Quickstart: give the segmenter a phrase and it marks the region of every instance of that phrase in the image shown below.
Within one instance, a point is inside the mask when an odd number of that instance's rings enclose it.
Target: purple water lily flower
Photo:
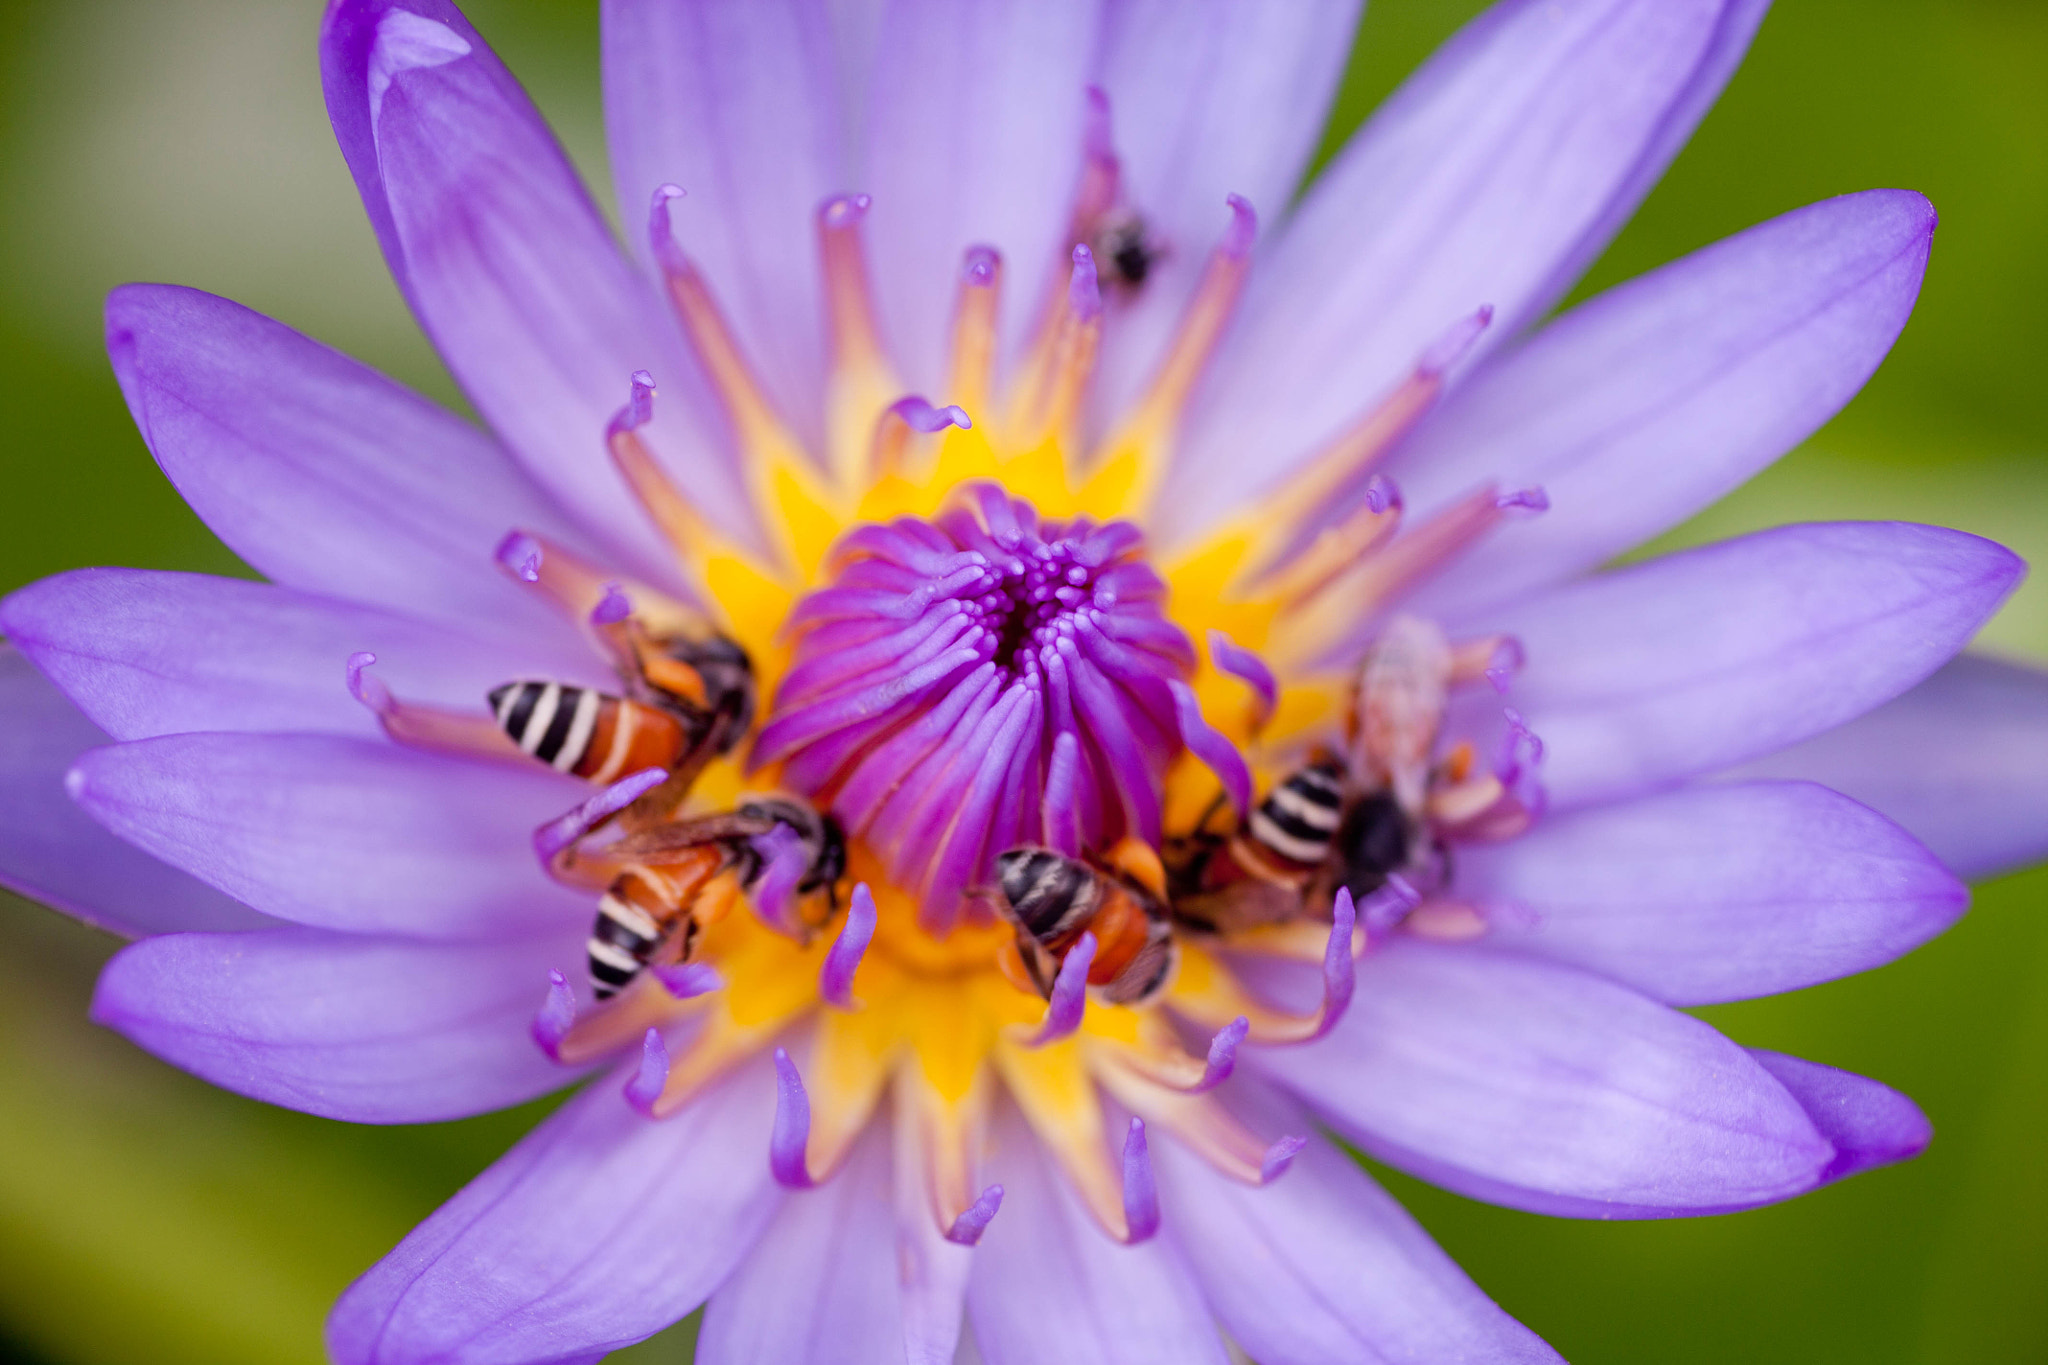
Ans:
[[[856,15],[796,0],[607,0],[603,51],[625,254],[514,80],[447,0],[334,0],[321,45],[331,117],[395,276],[489,431],[236,304],[180,287],[127,286],[108,302],[108,349],[140,429],[184,497],[268,584],[101,568],[47,579],[0,603],[0,878],[136,941],[103,974],[94,1016],[159,1055],[242,1094],[359,1123],[452,1119],[591,1082],[347,1291],[328,1328],[341,1362],[592,1361],[705,1305],[702,1360],[952,1361],[965,1320],[984,1361],[1224,1361],[1226,1335],[1263,1363],[1556,1359],[1485,1297],[1327,1135],[1470,1196],[1572,1217],[1665,1217],[1757,1207],[1918,1151],[1930,1130],[1910,1101],[1872,1080],[1735,1044],[1677,1008],[1792,989],[1888,962],[1956,920],[1971,876],[2047,853],[2048,681],[1958,652],[2020,577],[2012,554],[1965,533],[1898,523],[1796,525],[1603,573],[1598,566],[1712,501],[1815,430],[1877,367],[1914,303],[1935,221],[1918,194],[1872,190],[1793,211],[1534,326],[1645,193],[1737,63],[1763,12],[1757,0],[1504,0],[1423,67],[1290,209],[1357,18],[1357,4],[885,1]]]

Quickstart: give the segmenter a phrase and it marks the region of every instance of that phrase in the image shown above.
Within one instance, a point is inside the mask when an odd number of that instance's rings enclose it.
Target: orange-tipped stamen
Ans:
[[[1425,352],[1409,375],[1369,411],[1261,501],[1249,520],[1260,532],[1242,572],[1255,573],[1286,552],[1326,508],[1372,469],[1435,403],[1443,389],[1447,372],[1467,353],[1492,320],[1490,305],[1461,320]]]
[[[861,229],[871,202],[866,194],[834,196],[819,207],[816,218],[831,346],[831,366],[827,389],[828,466],[844,493],[856,496],[866,460],[873,416],[901,386],[894,381],[876,321]]]
[[[1002,266],[1001,256],[990,246],[969,247],[963,264],[955,306],[947,394],[970,413],[986,410],[993,386]]]
[[[1235,309],[1250,268],[1250,255],[1257,228],[1256,215],[1248,201],[1234,194],[1227,198],[1233,219],[1221,242],[1211,253],[1203,275],[1183,315],[1173,341],[1145,393],[1115,433],[1102,444],[1095,477],[1116,482],[1124,506],[1137,513],[1149,508],[1171,451],[1171,445],[1189,397],[1208,364]]]

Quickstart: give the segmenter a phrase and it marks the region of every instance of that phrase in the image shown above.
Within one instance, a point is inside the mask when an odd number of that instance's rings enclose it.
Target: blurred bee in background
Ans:
[[[1152,269],[1165,253],[1148,235],[1145,222],[1138,214],[1127,209],[1116,209],[1107,214],[1096,228],[1089,243],[1103,283],[1120,286],[1134,293],[1144,285]]]
[[[997,857],[997,883],[985,896],[1016,930],[1015,953],[1004,952],[999,961],[1014,983],[1049,998],[1060,967],[1084,933],[1094,933],[1097,947],[1087,978],[1108,1004],[1139,1005],[1156,998],[1167,986],[1178,959],[1159,863],[1148,847],[1128,839],[1103,864],[1069,858],[1047,848],[1023,845]]]
[[[1210,829],[1220,798],[1190,834],[1168,838],[1165,857],[1172,913],[1193,928],[1227,934],[1310,915],[1325,916],[1337,889],[1346,887],[1359,902],[1399,874],[1422,890],[1443,880],[1445,852],[1428,828],[1427,800],[1437,769],[1433,756],[1451,678],[1452,651],[1439,628],[1411,618],[1396,618],[1369,649],[1354,686],[1342,752],[1323,750],[1280,780],[1235,831]],[[1469,749],[1462,749],[1450,760],[1453,767],[1470,762]]]
[[[772,796],[742,804],[732,812],[681,820],[623,836],[592,855],[571,852],[570,859],[594,856],[619,870],[600,900],[587,945],[588,972],[594,995],[600,1001],[618,993],[650,965],[689,963],[703,929],[722,919],[738,896],[760,890],[771,864],[755,842],[783,827],[794,836],[804,869],[795,884],[798,924],[808,928],[826,924],[839,907],[838,885],[846,870],[846,842],[838,822],[794,797]]]

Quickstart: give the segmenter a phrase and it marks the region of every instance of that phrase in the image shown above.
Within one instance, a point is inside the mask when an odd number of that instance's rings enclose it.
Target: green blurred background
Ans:
[[[237,297],[452,403],[455,392],[390,286],[324,121],[315,66],[313,0],[3,0],[0,24],[0,590],[93,562],[244,573],[162,481],[130,425],[99,348],[99,298],[123,279],[174,280]],[[1704,1012],[1739,1039],[1878,1075],[1919,1098],[1938,1129],[1925,1157],[1769,1211],[1664,1224],[1587,1224],[1505,1212],[1386,1177],[1487,1290],[1575,1361],[2008,1362],[2048,1360],[2048,874],[2036,871],[1987,885],[1958,929],[1893,968],[1795,995]],[[1902,517],[1965,527],[2040,559],[2048,547],[2048,11],[2040,0],[1779,0],[1747,63],[1666,179],[1592,273],[1583,295],[1805,201],[1878,185],[1925,190],[1943,214],[1922,302],[1890,361],[1844,415],[1770,472],[1669,540],[1676,545],[1801,518]],[[113,941],[0,893],[0,1359],[109,1365],[317,1361],[324,1309],[347,1282],[538,1117],[544,1107],[436,1128],[369,1130],[271,1109],[208,1089],[84,1022],[91,981]],[[604,184],[594,0],[474,0],[468,11],[524,78],[596,186]],[[1331,149],[1433,46],[1480,7],[1471,0],[1379,0],[1366,19],[1331,130]],[[1987,648],[2048,661],[2048,583],[2025,586],[1985,634]],[[626,1354],[644,1362],[689,1358],[687,1327]]]

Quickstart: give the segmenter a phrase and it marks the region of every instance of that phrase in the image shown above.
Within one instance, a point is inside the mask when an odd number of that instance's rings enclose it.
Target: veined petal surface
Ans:
[[[290,927],[258,933],[163,935],[132,945],[108,964],[95,991],[92,1017],[173,1064],[238,1093],[326,1117],[365,1123],[429,1123],[497,1110],[559,1088],[576,1075],[548,1058],[534,1043],[529,1028],[550,971],[572,969],[581,955],[581,934],[573,923],[556,935],[478,944],[433,944]]]
[[[1579,1217],[1661,1217],[1724,1211],[1783,1200],[1819,1185],[1836,1152],[1785,1089],[1742,1050],[1705,1024],[1592,974],[1506,952],[1409,940],[1390,943],[1359,963],[1357,992],[1346,1016],[1327,1038],[1304,1047],[1260,1049],[1243,1062],[1279,1080],[1347,1137],[1380,1158],[1466,1195],[1533,1211]]]
[[[746,526],[715,405],[673,319],[651,286],[622,254],[573,168],[515,79],[449,0],[334,0],[321,31],[322,68],[330,117],[394,275],[430,337],[478,410],[543,487],[593,535],[609,543],[650,581],[674,584],[673,563],[605,457],[604,433],[636,370],[650,371],[668,398],[642,438],[723,523]]]
[[[574,539],[548,499],[493,438],[367,367],[230,300],[173,285],[123,285],[108,298],[105,321],[110,360],[136,424],[167,477],[207,524],[241,557],[276,582],[302,590],[526,639],[565,639],[564,625],[495,569],[492,548],[514,526]]]
[[[617,684],[586,644],[546,635],[525,642],[471,634],[461,628],[267,584],[196,575],[98,567],[44,579],[0,601],[0,628],[102,728],[121,741],[194,731],[321,731],[369,737],[381,734],[375,716],[351,696],[345,682],[345,662],[361,649],[376,653],[378,679],[413,701],[479,712],[491,687],[517,677],[537,677],[601,687]]]
[[[81,754],[107,743],[107,736],[82,715],[16,648],[0,642],[0,885],[58,908],[102,929],[129,937],[185,930],[245,930],[274,926],[277,921],[127,843],[79,809],[67,796],[65,777]]]
[[[1496,309],[1484,346],[1513,333],[1555,295],[1558,278],[1613,232],[1725,80],[1761,13],[1761,5],[1725,0],[1504,0],[1469,24],[1388,100],[1315,184],[1285,232],[1264,255],[1234,331],[1191,418],[1169,531],[1190,530],[1280,477],[1392,387],[1447,327],[1485,305]]]
[[[1979,879],[2048,857],[2048,674],[2037,667],[1966,654],[1951,661],[1917,686],[1869,714],[1745,766],[1740,773],[1755,777],[1807,777],[1849,794],[1905,825],[1959,875]]]
[[[1527,343],[1476,373],[1388,464],[1414,516],[1426,516],[1485,482],[1545,488],[1551,503],[1544,515],[1516,522],[1461,556],[1411,600],[1408,608],[1452,620],[1587,571],[1703,509],[1807,437],[1861,388],[1895,341],[1917,297],[1936,220],[1931,204],[1908,191],[1872,191],[1820,202],[1750,229],[1601,295],[1546,326]]]
[[[600,1082],[576,1096],[431,1216],[345,1293],[329,1319],[326,1344],[339,1365],[526,1365],[537,1362],[590,1361],[651,1335],[694,1309],[749,1251],[781,1199],[763,1160],[773,1109],[774,1081],[765,1061],[739,1069],[668,1120],[653,1123],[627,1104],[613,1084]]]
[[[1766,754],[1842,723],[1916,684],[1960,649],[2018,583],[2025,566],[2005,548],[1966,533],[1905,523],[1814,523],[1781,527],[1588,578],[1478,618],[1520,640],[1530,663],[1514,685],[1513,702],[1547,746],[1542,777],[1555,807],[1566,808],[1641,793]]]
[[[1589,968],[1676,1005],[1696,1005],[1748,998],[1815,984],[1888,962],[1951,926],[1968,905],[1968,892],[1919,841],[1874,811],[1815,783],[1755,782],[1686,789],[1556,816],[1515,840],[1459,850],[1458,895],[1487,907],[1492,943]]]
[[[552,772],[446,758],[388,744],[322,735],[193,734],[168,736],[91,750],[72,769],[75,797],[86,810],[135,845],[279,918],[320,927],[426,938],[491,939],[588,922],[590,897],[554,884],[542,875],[529,845],[530,830],[578,801],[580,785]]]
[[[669,205],[679,243],[706,276],[765,389],[801,436],[821,440],[826,350],[813,213],[830,194],[861,188],[844,178],[850,132],[829,7],[804,0],[608,0],[602,8],[606,123],[620,217],[637,252],[647,248],[637,237],[656,188],[668,182],[685,188],[686,197]]]

